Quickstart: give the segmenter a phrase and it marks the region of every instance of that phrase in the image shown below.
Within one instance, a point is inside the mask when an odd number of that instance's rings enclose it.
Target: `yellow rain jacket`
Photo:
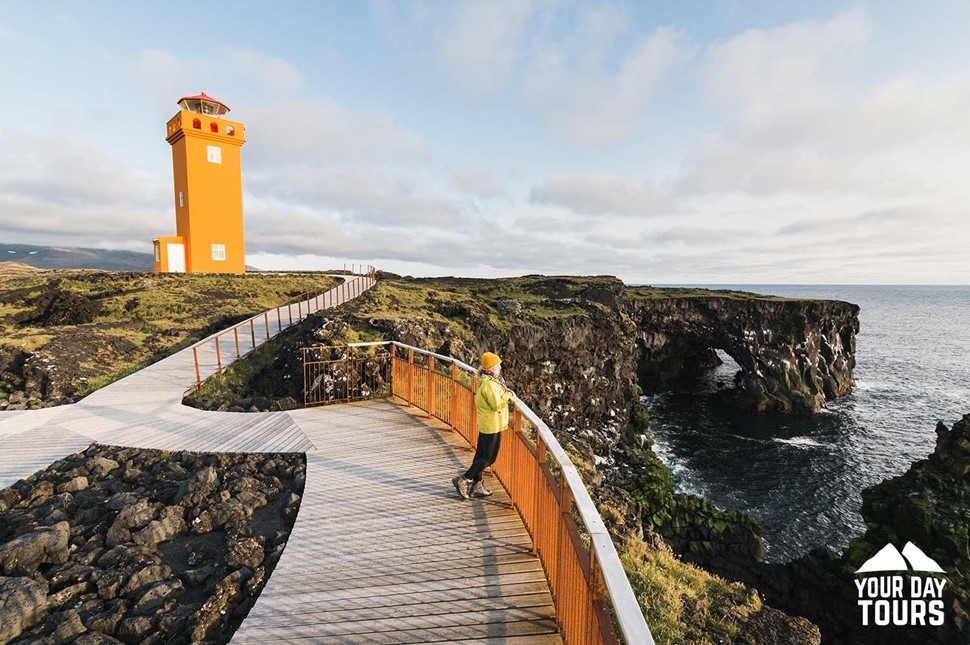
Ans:
[[[482,434],[493,434],[505,430],[509,424],[509,404],[513,396],[511,391],[505,389],[496,379],[484,374],[478,379],[475,400],[475,405],[477,412],[478,431]]]

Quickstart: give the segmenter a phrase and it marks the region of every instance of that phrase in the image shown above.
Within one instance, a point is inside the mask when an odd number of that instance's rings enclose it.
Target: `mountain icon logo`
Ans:
[[[907,542],[901,554],[893,544],[888,544],[860,567],[855,573],[862,574],[897,571],[908,571],[930,573],[946,573],[937,563],[911,542]]]

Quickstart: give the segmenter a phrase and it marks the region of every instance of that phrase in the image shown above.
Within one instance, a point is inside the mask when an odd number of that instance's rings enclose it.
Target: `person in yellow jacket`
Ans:
[[[491,496],[492,492],[485,486],[482,477],[484,470],[496,461],[499,451],[502,432],[509,427],[509,404],[515,395],[507,386],[501,372],[501,359],[495,353],[487,352],[482,355],[480,376],[478,380],[475,402],[479,435],[475,454],[471,467],[463,474],[457,476],[452,481],[458,493],[464,500],[473,495],[481,497]]]

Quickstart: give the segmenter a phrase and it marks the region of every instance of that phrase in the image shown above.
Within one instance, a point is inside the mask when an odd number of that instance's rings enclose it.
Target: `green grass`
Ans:
[[[88,394],[215,331],[308,291],[325,291],[340,281],[319,273],[253,273],[242,275],[189,274],[185,275],[77,270],[17,271],[0,269],[0,352],[40,353],[57,369],[61,381],[70,380],[76,394]]]
[[[737,635],[739,627],[763,607],[761,600],[756,592],[739,583],[731,583],[679,559],[658,538],[650,544],[639,538],[630,538],[620,546],[620,558],[653,635],[658,644],[671,644],[692,643],[713,645],[731,640]]]
[[[783,301],[810,301],[814,302],[821,301],[817,299],[795,298],[778,296],[726,289],[721,290],[694,288],[638,286],[625,288],[627,295],[631,297],[651,300],[693,298],[719,298],[731,300],[751,300],[776,302]]]

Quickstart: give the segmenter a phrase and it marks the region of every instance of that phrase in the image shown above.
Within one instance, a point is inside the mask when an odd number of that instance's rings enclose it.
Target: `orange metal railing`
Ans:
[[[197,389],[211,373],[221,374],[228,364],[243,357],[284,329],[314,312],[341,304],[356,297],[376,284],[376,270],[373,266],[355,265],[345,265],[345,270],[353,277],[325,292],[309,291],[294,297],[272,309],[267,310],[192,345],[192,349]],[[204,362],[200,362],[200,355],[207,350],[211,350],[215,365],[204,366]],[[210,367],[215,367],[213,372],[207,372]]]
[[[514,398],[510,437],[503,441],[493,471],[506,490],[532,538],[535,552],[543,565],[555,604],[560,630],[566,643],[607,645],[624,641],[629,644],[650,645],[654,642],[608,532],[574,465],[545,423],[521,400]],[[396,342],[354,343],[349,348],[388,348],[390,365],[381,373],[390,378],[390,394],[448,425],[474,447],[478,441],[477,421],[474,400],[477,384],[477,371],[461,361]],[[367,398],[358,391],[356,398]]]
[[[390,354],[384,349],[362,353],[358,349],[345,346],[317,346],[303,348],[304,394],[304,407],[386,396],[390,395],[391,367]]]

